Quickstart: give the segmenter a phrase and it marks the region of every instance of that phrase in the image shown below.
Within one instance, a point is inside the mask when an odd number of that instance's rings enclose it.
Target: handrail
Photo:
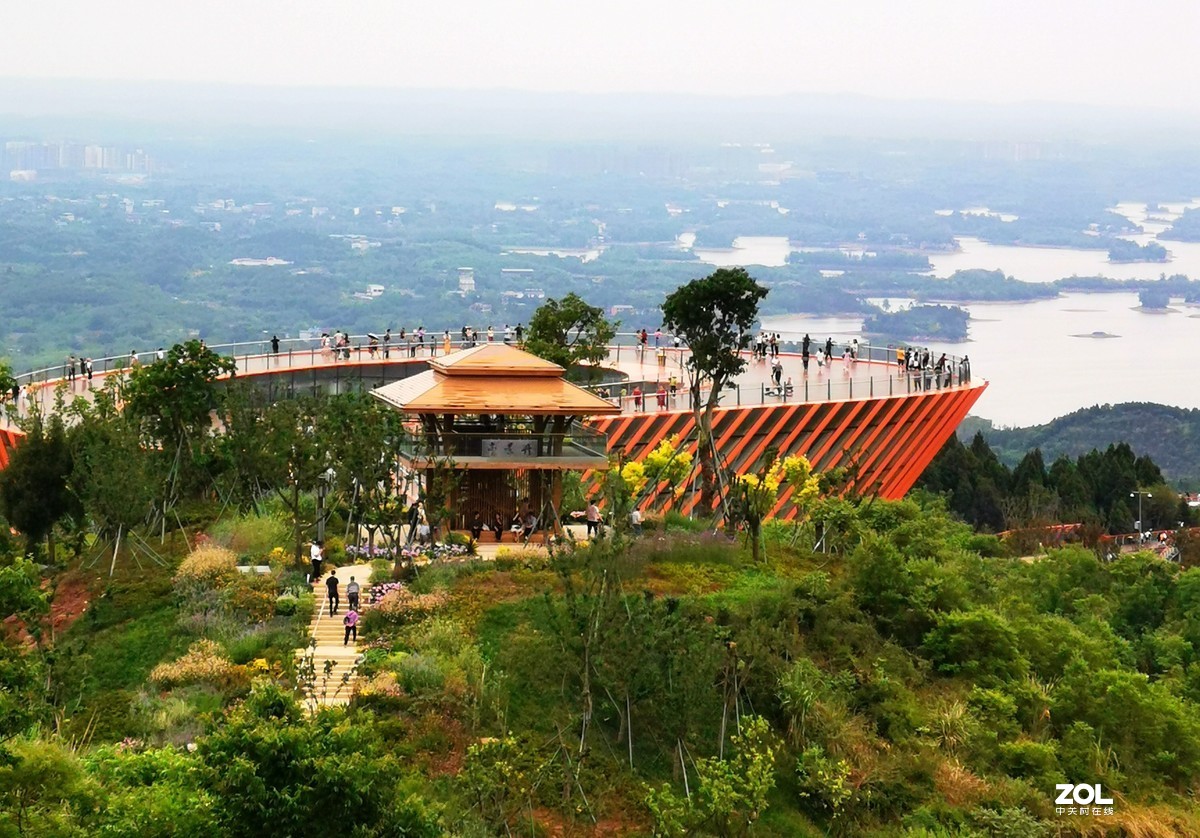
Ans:
[[[406,333],[403,341],[394,333],[388,349],[395,352],[400,346],[410,352],[428,347],[432,357],[443,346],[446,334],[450,335],[450,344],[454,349],[462,348],[461,330],[437,332],[427,331],[423,342],[416,342],[412,333]],[[270,354],[271,338],[256,340],[207,345],[219,354],[234,356],[265,356]],[[860,339],[857,360],[894,364],[898,347],[919,346],[919,342],[879,345]],[[65,360],[61,363],[31,370],[15,375],[17,382],[22,386],[65,377]],[[125,354],[92,359],[95,374],[103,374],[125,368],[136,350]],[[281,353],[299,350],[307,351],[320,349],[321,338],[279,338]],[[618,332],[608,349],[615,350],[619,361],[621,348],[637,348],[640,332]],[[645,351],[674,350],[674,337],[663,331],[656,341],[655,333],[649,332]],[[798,352],[802,341],[801,332],[769,332],[781,335],[780,350]],[[359,353],[370,348],[370,335],[348,335],[349,345],[345,349]],[[828,336],[836,350],[852,345],[854,338]],[[157,350],[137,352],[140,362],[150,362],[155,358]],[[957,368],[963,357],[947,354],[947,360]],[[505,331],[494,330],[495,342],[505,342]],[[825,345],[825,341],[816,339],[811,342],[813,351]],[[479,343],[487,343],[485,330],[479,330]],[[376,347],[379,352],[384,349],[381,341]],[[259,351],[240,351],[249,347]],[[686,350],[686,345],[682,344],[679,349]],[[834,360],[841,356],[835,352]]]

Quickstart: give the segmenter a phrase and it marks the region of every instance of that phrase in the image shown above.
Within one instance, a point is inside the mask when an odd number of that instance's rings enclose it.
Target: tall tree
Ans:
[[[211,436],[213,425],[210,414],[217,406],[217,378],[235,373],[236,366],[233,359],[221,356],[195,339],[172,346],[163,359],[132,369],[122,393],[128,414],[140,422],[145,434],[183,464],[182,454],[185,448],[192,462],[197,462],[202,452],[199,444]],[[175,487],[168,487],[168,495],[173,493]]]
[[[369,546],[374,548],[376,532],[382,533],[388,546],[396,547],[395,536],[402,521],[402,505],[397,484],[397,454],[404,434],[403,415],[365,394],[351,393],[330,398],[325,437],[329,440],[332,463],[336,464],[336,487],[342,493],[354,519],[367,529]]]
[[[101,537],[113,540],[114,565],[119,551],[121,533],[149,521],[155,502],[155,487],[161,485],[168,464],[162,451],[155,447],[144,445],[138,422],[118,409],[113,388],[95,390],[92,403],[79,399],[70,407],[70,414],[74,421],[69,433],[73,463],[70,485]]]
[[[309,395],[268,404],[250,399],[233,401],[236,406],[225,413],[227,433],[222,441],[222,449],[239,491],[260,494],[274,493],[287,510],[290,518],[296,560],[301,560],[306,529],[310,523],[305,503],[308,493],[316,490],[328,469],[334,467],[328,430],[329,402]]]
[[[600,307],[592,306],[574,293],[570,293],[560,300],[549,298],[533,313],[525,340],[525,348],[532,353],[562,366],[570,377],[581,363],[589,364],[589,375],[593,374],[595,369],[607,356],[607,346],[614,338],[618,324],[607,319]]]
[[[694,280],[682,286],[668,296],[662,306],[664,326],[683,339],[689,350],[687,367],[698,436],[698,459],[701,481],[701,508],[707,512],[715,509],[720,499],[712,434],[712,418],[725,385],[746,368],[746,360],[739,354],[749,347],[752,329],[758,317],[759,303],[769,293],[742,268],[723,268],[704,278]],[[707,398],[700,398],[703,387],[708,387]]]
[[[16,383],[15,377],[13,376],[11,366],[0,360],[0,403],[4,402],[9,398]]]
[[[13,452],[8,467],[0,472],[0,509],[6,519],[25,535],[31,553],[42,539],[46,539],[50,562],[54,560],[53,530],[56,525],[63,518],[78,511],[78,502],[70,488],[69,479],[73,469],[72,456],[61,417],[55,413],[47,418],[39,417],[25,426],[26,436]]]

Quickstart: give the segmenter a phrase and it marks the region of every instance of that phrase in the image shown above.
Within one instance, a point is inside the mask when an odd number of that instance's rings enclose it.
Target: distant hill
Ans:
[[[1147,455],[1161,468],[1164,475],[1171,483],[1190,489],[1200,486],[1200,410],[1179,408],[1153,403],[1125,403],[1114,405],[1100,405],[1076,411],[1045,424],[1023,428],[995,428],[990,420],[968,417],[959,428],[959,437],[968,443],[977,431],[982,431],[989,445],[1005,463],[1014,466],[1027,451],[1039,447],[1047,464],[1063,453],[1075,458],[1095,448],[1103,450],[1110,444],[1126,441],[1141,454]]]

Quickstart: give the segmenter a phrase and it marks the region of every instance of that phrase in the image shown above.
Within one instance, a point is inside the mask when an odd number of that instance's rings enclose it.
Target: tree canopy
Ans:
[[[693,280],[668,295],[662,306],[664,326],[683,339],[689,351],[687,365],[699,435],[698,452],[701,480],[701,508],[711,512],[719,499],[711,430],[713,412],[719,402],[723,387],[745,368],[747,361],[739,354],[749,347],[753,328],[758,318],[759,305],[769,290],[758,283],[742,268],[722,268],[706,277]],[[708,395],[702,402],[700,393],[708,386]]]
[[[615,336],[617,324],[605,317],[602,308],[590,305],[573,291],[560,300],[552,298],[546,300],[533,314],[525,338],[525,348],[532,353],[560,365],[571,374],[579,364],[599,365],[606,358],[608,346]]]
[[[210,413],[216,406],[216,381],[221,375],[233,375],[237,367],[234,360],[220,355],[195,339],[170,347],[162,360],[132,368],[122,394],[129,414],[143,422],[149,437],[172,449],[178,444],[190,442],[207,434],[211,429]]]

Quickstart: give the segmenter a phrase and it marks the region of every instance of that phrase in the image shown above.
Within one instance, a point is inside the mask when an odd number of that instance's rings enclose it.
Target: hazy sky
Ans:
[[[620,0],[128,0],[7,0],[0,14],[0,77],[178,80],[266,84],[621,92],[670,92],[723,94],[860,93],[892,98],[930,98],[1003,102],[1038,100],[1196,109],[1194,49],[1200,38],[1200,1],[1160,0],[1147,4],[1102,0]]]

